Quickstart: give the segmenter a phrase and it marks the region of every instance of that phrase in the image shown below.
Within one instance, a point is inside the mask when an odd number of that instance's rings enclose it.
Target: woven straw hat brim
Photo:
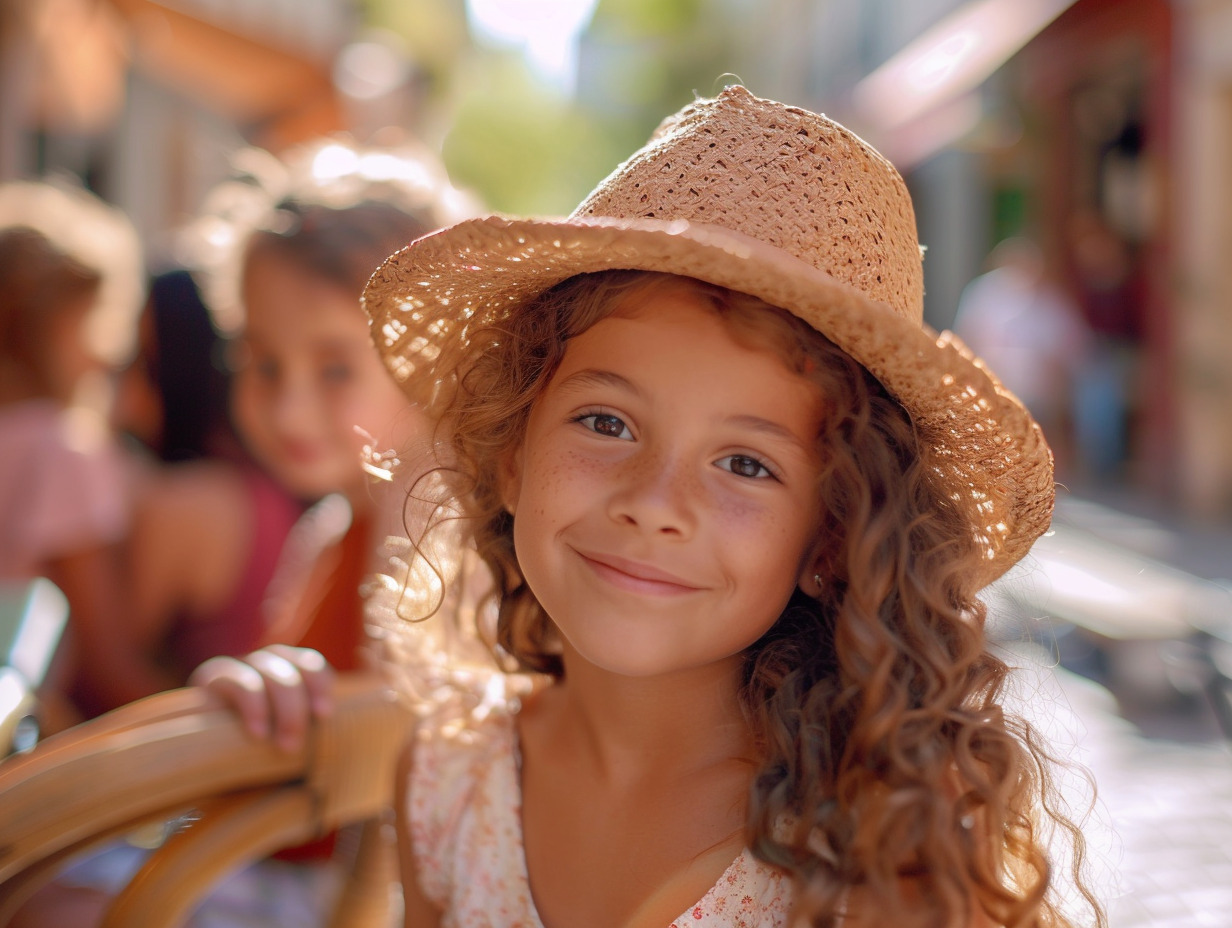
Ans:
[[[781,249],[725,227],[681,220],[574,217],[559,220],[489,217],[464,222],[424,237],[391,257],[373,274],[363,297],[382,359],[413,400],[424,401],[434,382],[452,373],[434,371],[434,360],[446,342],[465,343],[471,331],[499,321],[548,287],[577,274],[612,269],[634,269],[678,274],[750,294],[789,311],[810,324],[867,368],[907,410],[951,491],[972,500],[981,516],[976,532],[987,553],[981,583],[991,582],[1021,558],[1049,525],[1054,497],[1051,452],[1032,416],[953,335],[937,333]]]

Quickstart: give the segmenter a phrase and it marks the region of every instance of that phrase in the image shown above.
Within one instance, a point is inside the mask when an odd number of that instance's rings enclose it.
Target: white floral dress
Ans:
[[[409,782],[409,823],[421,888],[428,900],[444,912],[444,928],[543,928],[531,896],[521,829],[521,796],[517,757],[517,738],[514,715],[498,710],[477,726],[417,743]],[[791,881],[787,876],[757,860],[747,849],[736,858],[706,895],[664,928],[784,928],[791,902]]]

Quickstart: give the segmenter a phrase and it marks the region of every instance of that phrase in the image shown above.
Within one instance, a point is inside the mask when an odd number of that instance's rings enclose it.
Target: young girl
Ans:
[[[1021,558],[1048,523],[1053,496],[1050,453],[1031,417],[958,342],[923,328],[921,258],[907,189],[890,164],[846,129],[819,115],[756,98],[739,86],[683,109],[565,220],[474,219],[421,239],[390,258],[365,288],[378,350],[409,396],[440,422],[441,518],[415,541],[447,586],[410,586],[389,605],[411,619],[407,654],[422,657],[428,640],[487,635],[499,666],[534,683],[515,699],[490,683],[466,713],[439,693],[407,755],[400,823],[406,925],[1070,926],[1047,839],[1053,830],[1070,839],[1066,862],[1082,864],[1081,836],[1050,802],[1049,762],[1030,729],[1000,704],[1009,669],[986,646],[979,590]],[[327,676],[310,654],[282,651],[264,690],[240,690],[244,669],[217,665],[200,675],[259,728],[272,711],[275,731],[302,725],[307,704],[327,705]],[[436,534],[461,526],[496,580],[492,609],[431,612],[455,576]],[[1100,925],[1104,914],[1079,877],[1078,893]],[[433,627],[478,616],[472,627]]]

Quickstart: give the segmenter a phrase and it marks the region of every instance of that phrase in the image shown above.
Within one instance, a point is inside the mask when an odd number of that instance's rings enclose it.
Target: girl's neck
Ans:
[[[552,710],[560,732],[588,754],[599,776],[620,780],[663,775],[663,762],[701,766],[732,759],[752,761],[757,753],[738,700],[740,658],[663,676],[632,677],[613,674],[583,660],[565,644],[565,676],[555,688]]]
[[[49,396],[47,390],[43,388],[24,370],[17,366],[0,360],[0,406],[37,399],[55,399],[56,403],[62,401]]]
[[[346,499],[354,518],[368,518],[376,509],[373,498],[366,492],[367,488],[362,486],[349,488],[340,493]]]

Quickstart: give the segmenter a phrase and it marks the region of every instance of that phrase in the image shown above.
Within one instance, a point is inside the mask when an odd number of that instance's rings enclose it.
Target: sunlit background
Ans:
[[[296,0],[0,0],[0,181],[65,172],[131,215],[154,268],[177,261],[176,236],[245,145],[278,151],[325,134],[345,133],[372,144],[412,138],[440,152],[454,180],[498,212],[565,214],[669,113],[736,80],[754,92],[832,115],[867,138],[899,166],[913,192],[926,259],[926,319],[938,329],[952,326],[961,295],[998,241],[1017,235],[1036,241],[1051,275],[1074,302],[1102,345],[1106,389],[1051,434],[1061,485],[1057,524],[1022,566],[990,593],[1004,641],[1030,644],[1098,691],[1078,690],[1114,824],[1124,831],[1125,896],[1114,907],[1114,925],[1232,925],[1232,767],[1220,738],[1232,730],[1226,687],[1232,661],[1232,313],[1232,0]]]

